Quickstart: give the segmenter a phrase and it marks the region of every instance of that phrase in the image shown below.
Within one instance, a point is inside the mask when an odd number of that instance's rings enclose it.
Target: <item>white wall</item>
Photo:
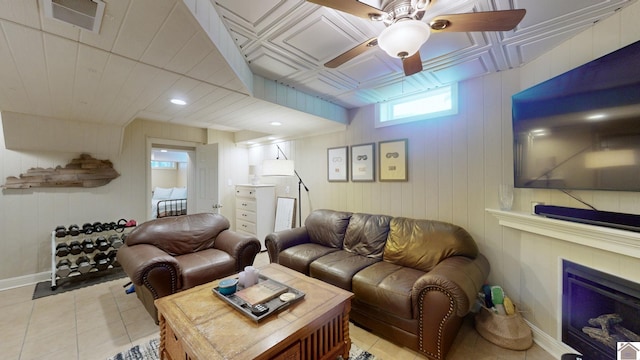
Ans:
[[[95,188],[52,188],[13,190],[3,190],[0,199],[0,289],[45,279],[49,276],[51,251],[50,238],[51,231],[58,225],[82,224],[86,222],[113,221],[123,218],[144,221],[149,206],[147,190],[147,180],[150,176],[147,149],[147,138],[165,139],[204,144],[211,138],[211,142],[220,142],[223,155],[236,153],[244,154],[246,164],[246,149],[238,149],[232,142],[233,134],[207,130],[143,120],[135,120],[125,129],[122,152],[118,155],[90,154],[98,159],[110,159],[121,176],[104,186]],[[21,152],[5,149],[4,139],[0,136],[0,180],[10,176],[17,176],[32,167],[53,167],[67,164],[71,159],[78,157],[79,153],[49,152]],[[226,192],[230,190],[226,186],[222,191],[224,209],[233,210],[233,189],[230,197]],[[221,178],[229,177],[223,171],[229,171],[228,166],[220,171]],[[232,218],[233,213],[224,215]],[[231,147],[231,151],[224,148]]]

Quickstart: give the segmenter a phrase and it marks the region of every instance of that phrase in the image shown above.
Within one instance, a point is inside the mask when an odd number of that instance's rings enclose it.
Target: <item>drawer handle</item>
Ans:
[[[240,205],[244,206],[248,206],[248,204],[247,203],[243,203]]]
[[[174,333],[173,336],[176,342],[177,340],[178,342],[178,339],[176,335]]]
[[[242,226],[243,228],[247,228],[247,226],[243,224]]]
[[[242,214],[243,217],[247,217],[247,214]]]

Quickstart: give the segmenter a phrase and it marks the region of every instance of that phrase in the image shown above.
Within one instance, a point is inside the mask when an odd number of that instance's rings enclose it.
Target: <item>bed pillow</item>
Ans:
[[[170,198],[172,194],[173,188],[168,188],[156,187],[153,194],[153,199],[159,200],[162,199],[168,199]]]
[[[180,188],[176,187],[174,187],[170,198],[173,199],[186,199],[187,197],[187,188],[185,187]]]

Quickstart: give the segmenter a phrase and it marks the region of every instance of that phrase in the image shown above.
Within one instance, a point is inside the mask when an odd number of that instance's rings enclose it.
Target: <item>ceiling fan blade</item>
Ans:
[[[328,7],[360,17],[367,19],[371,19],[371,15],[378,16],[382,16],[386,15],[386,13],[376,8],[360,2],[356,0],[306,0],[309,2]]]
[[[361,54],[373,47],[377,46],[377,38],[374,37],[368,40],[345,52],[335,58],[324,64],[325,67],[330,68],[335,68],[343,64]]]
[[[515,10],[509,10],[455,14],[451,14],[438,16],[431,20],[429,24],[434,32],[463,32],[486,31],[506,31],[511,30],[518,25],[526,13],[526,9],[517,9]]]
[[[419,51],[414,54],[413,56],[407,57],[402,60],[404,72],[406,76],[409,76],[422,71],[423,69],[422,61],[420,55]]]

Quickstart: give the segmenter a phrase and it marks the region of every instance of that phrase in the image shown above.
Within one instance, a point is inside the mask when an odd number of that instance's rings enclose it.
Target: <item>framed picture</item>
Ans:
[[[329,148],[327,152],[327,167],[328,181],[333,182],[344,182],[348,181],[348,146],[342,146],[344,147]]]
[[[351,180],[354,182],[366,182],[375,181],[375,144],[372,143],[356,145],[351,146]]]
[[[384,141],[379,143],[379,177],[380,181],[408,181],[408,139],[401,139],[403,140]]]

